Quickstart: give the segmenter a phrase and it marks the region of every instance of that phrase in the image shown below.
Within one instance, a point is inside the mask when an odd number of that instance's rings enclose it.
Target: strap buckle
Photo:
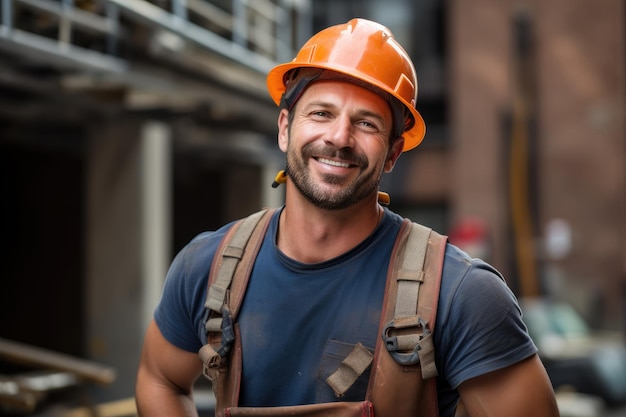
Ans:
[[[226,304],[223,304],[221,311],[222,318],[221,329],[221,344],[216,353],[222,358],[226,357],[229,353],[235,340],[235,335],[232,316],[230,310]]]
[[[431,332],[426,321],[419,316],[415,315],[413,316],[396,318],[387,323],[383,329],[382,336],[384,342],[387,350],[397,363],[405,366],[414,365],[420,362],[419,353],[422,349],[420,342],[431,335]],[[408,329],[415,328],[422,331],[418,333],[414,331],[409,334],[401,335],[391,335],[393,331]]]
[[[231,313],[227,305],[223,304],[221,311],[222,316],[221,319],[220,330],[213,330],[221,333],[220,343],[219,347],[213,346],[209,343],[205,344],[199,351],[199,355],[204,365],[204,373],[207,378],[212,379],[209,376],[209,370],[219,368],[225,363],[224,358],[228,355],[231,350],[235,337],[233,322]]]

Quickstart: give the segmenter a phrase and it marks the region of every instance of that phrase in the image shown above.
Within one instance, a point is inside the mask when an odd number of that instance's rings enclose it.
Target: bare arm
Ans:
[[[461,384],[459,388],[460,397],[468,415],[472,417],[558,417],[559,413],[551,384],[543,366],[536,354],[527,359],[512,366],[471,379]]]
[[[162,335],[155,322],[151,321],[146,334],[136,382],[136,399],[139,416],[144,417],[150,417],[165,416],[170,417],[197,416],[197,412],[192,396],[194,383],[201,373],[202,364],[197,354],[182,350],[169,343]]]

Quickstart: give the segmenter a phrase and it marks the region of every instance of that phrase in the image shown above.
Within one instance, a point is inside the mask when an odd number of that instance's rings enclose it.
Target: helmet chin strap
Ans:
[[[274,181],[272,183],[272,188],[277,188],[281,184],[285,183],[287,179],[287,175],[286,170],[280,170],[275,177]],[[378,190],[378,201],[381,205],[388,206],[390,202],[390,198],[389,194]]]

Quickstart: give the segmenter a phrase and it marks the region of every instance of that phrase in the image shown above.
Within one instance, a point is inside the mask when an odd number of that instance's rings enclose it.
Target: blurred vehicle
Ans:
[[[556,391],[568,390],[599,397],[609,405],[626,404],[626,348],[623,337],[619,332],[594,331],[583,319],[572,306],[565,303],[542,299],[521,299],[520,303],[529,332],[538,347],[540,355]]]

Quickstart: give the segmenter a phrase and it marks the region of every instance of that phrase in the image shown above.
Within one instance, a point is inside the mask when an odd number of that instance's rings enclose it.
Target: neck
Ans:
[[[296,191],[288,189],[286,203],[279,222],[278,247],[286,255],[301,262],[308,263],[318,263],[338,256],[353,248],[370,235],[379,223],[384,211],[378,203],[375,195],[351,207],[341,210],[326,210],[318,208],[305,199]]]

